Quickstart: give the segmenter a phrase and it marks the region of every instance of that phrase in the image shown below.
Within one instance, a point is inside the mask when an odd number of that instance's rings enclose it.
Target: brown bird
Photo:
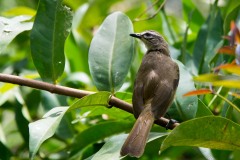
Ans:
[[[155,120],[165,115],[174,98],[175,93],[179,82],[179,70],[178,66],[171,58],[169,53],[168,44],[160,34],[154,31],[149,30],[141,33],[130,34],[130,36],[135,37],[139,39],[146,45],[147,51],[143,59],[135,80],[132,100],[133,106],[133,111],[134,115],[137,119],[128,137],[122,147],[120,155],[122,156],[128,155],[134,157],[139,157],[143,154],[144,150],[150,130]]]

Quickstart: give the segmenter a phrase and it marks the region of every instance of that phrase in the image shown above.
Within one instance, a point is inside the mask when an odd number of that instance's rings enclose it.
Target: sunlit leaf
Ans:
[[[25,31],[30,30],[32,29],[33,23],[31,22],[26,22],[32,18],[32,16],[20,15],[22,16],[17,16],[9,19],[4,17],[0,17],[0,38],[1,36],[0,45],[0,53],[4,50],[11,41],[19,34]]]
[[[48,82],[55,83],[58,78],[62,75],[64,68],[65,64],[64,47],[65,40],[68,34],[71,23],[72,18],[70,9],[62,5],[62,0],[48,1],[50,0],[40,0],[33,28],[31,34],[31,49],[32,57],[34,64],[40,75],[43,80]]]
[[[194,81],[199,82],[212,82],[224,80],[236,80],[240,79],[236,76],[232,76],[230,75],[226,76],[214,74],[210,73],[211,74],[203,74],[196,77],[194,77]]]
[[[101,91],[109,91],[115,93],[122,85],[126,77],[130,67],[133,58],[134,48],[134,39],[128,35],[133,32],[133,27],[131,22],[129,18],[124,14],[120,12],[115,12],[108,16],[104,21],[96,34],[92,40],[89,51],[89,59],[88,59],[90,71],[95,85]]]
[[[212,85],[215,86],[221,86],[229,88],[236,88],[240,89],[240,79],[238,80],[224,80],[212,82]]]
[[[183,96],[189,96],[200,95],[212,93],[213,92],[209,89],[198,89],[200,90],[196,90],[185,93]]]
[[[75,109],[88,106],[106,106],[106,108],[109,104],[109,99],[111,94],[110,92],[106,92],[102,91],[103,92],[100,92],[90,95],[84,97],[78,100],[70,106],[69,111]]]
[[[38,150],[40,146],[44,141],[52,136],[55,132],[61,120],[68,108],[69,107],[55,107],[44,115],[43,118],[37,121],[33,122],[29,124],[29,131],[30,137],[29,144],[30,158],[33,159]]]
[[[240,99],[240,94],[231,92],[229,94],[235,97]]]
[[[217,69],[222,69],[231,73],[240,75],[240,66],[232,64],[227,64],[219,66],[218,65]]]
[[[35,10],[28,7],[22,6],[18,6],[20,7],[15,7],[8,10],[2,13],[7,16],[11,16],[26,15],[33,16],[37,13],[36,12]]]
[[[209,107],[205,105],[203,101],[200,99],[198,99],[198,109],[196,115],[196,117],[201,117],[213,115],[213,114],[209,108]]]
[[[182,123],[173,130],[162,143],[161,150],[162,151],[166,149],[171,146],[193,146],[209,148],[215,149],[230,150],[240,150],[240,143],[239,139],[240,129],[240,125],[237,124],[228,119],[220,117],[214,116],[208,116],[204,117],[198,118],[191,120]]]

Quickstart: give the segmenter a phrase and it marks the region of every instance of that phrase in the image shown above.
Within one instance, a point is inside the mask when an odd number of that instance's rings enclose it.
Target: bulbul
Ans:
[[[160,34],[154,31],[150,30],[139,33],[130,34],[130,36],[140,39],[145,45],[147,49],[147,51],[143,59],[137,74],[134,85],[133,98],[132,96],[133,111],[134,115],[137,119],[133,127],[121,149],[120,155],[122,156],[128,155],[134,157],[140,157],[143,153],[145,148],[149,133],[155,120],[165,115],[174,98],[175,93],[179,82],[179,70],[178,66],[171,58],[169,53],[168,44]]]

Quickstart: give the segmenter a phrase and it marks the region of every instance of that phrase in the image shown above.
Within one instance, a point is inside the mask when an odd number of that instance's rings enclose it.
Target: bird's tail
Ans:
[[[154,116],[151,110],[151,107],[146,107],[139,116],[133,127],[126,140],[121,149],[121,153],[120,151],[121,156],[130,155],[128,156],[136,157],[140,157],[143,153],[145,148],[149,133],[153,124],[154,120]]]

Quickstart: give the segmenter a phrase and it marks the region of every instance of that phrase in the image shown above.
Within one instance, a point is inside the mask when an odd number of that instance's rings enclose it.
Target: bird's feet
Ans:
[[[167,130],[173,127],[171,127],[174,123],[178,123],[178,121],[174,119],[169,119],[169,121],[165,127],[166,129]]]

